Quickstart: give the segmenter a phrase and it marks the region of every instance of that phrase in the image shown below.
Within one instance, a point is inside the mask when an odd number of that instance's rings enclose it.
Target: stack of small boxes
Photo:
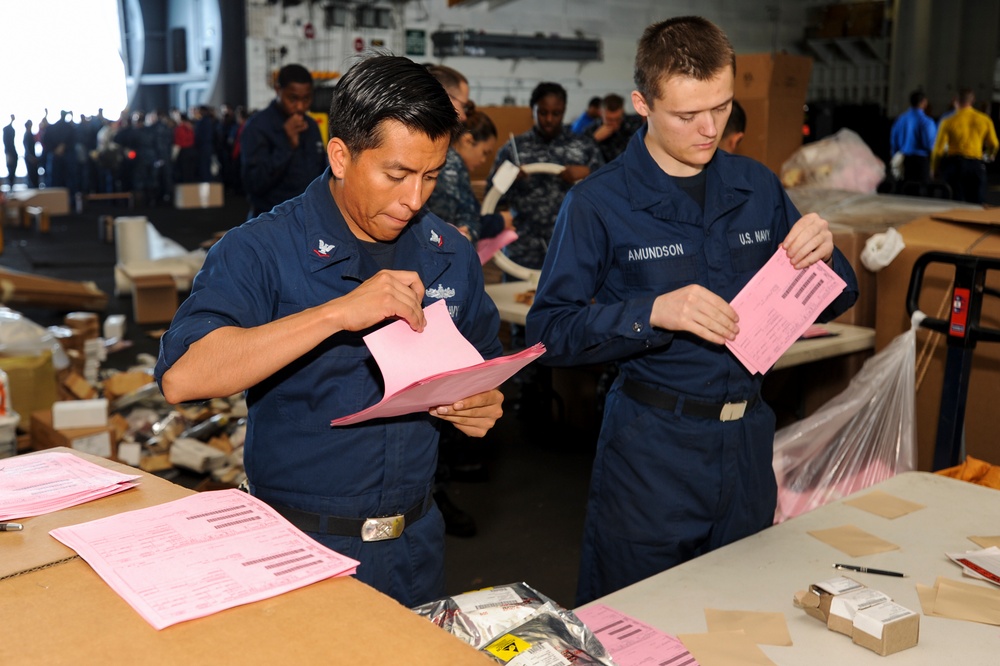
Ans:
[[[830,630],[850,636],[854,643],[884,656],[915,646],[919,637],[919,614],[893,602],[889,596],[846,577],[837,577],[810,586],[808,590],[798,592],[795,596],[794,603],[808,614],[824,622]]]

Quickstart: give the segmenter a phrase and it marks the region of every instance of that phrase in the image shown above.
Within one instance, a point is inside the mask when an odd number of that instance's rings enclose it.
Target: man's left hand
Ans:
[[[450,422],[463,433],[472,437],[483,437],[503,414],[502,408],[503,396],[499,390],[494,389],[483,393],[477,394],[461,400],[453,404],[436,407],[429,410],[431,415]]]
[[[785,250],[793,266],[798,270],[805,268],[818,261],[823,261],[829,263],[833,255],[833,236],[829,229],[827,221],[815,213],[809,213],[798,220],[793,226],[781,245]]]

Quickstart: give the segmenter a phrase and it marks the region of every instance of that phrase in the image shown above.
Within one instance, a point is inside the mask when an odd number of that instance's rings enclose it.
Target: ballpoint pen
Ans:
[[[833,567],[840,570],[844,570],[856,572],[883,575],[897,577],[907,577],[906,574],[898,572],[860,566],[845,564],[834,564]]]
[[[0,523],[0,532],[11,531],[20,531],[23,529],[23,525],[19,523]]]

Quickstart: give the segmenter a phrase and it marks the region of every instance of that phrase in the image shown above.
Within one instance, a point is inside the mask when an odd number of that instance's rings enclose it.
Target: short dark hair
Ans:
[[[541,82],[532,91],[530,98],[529,106],[533,108],[538,104],[540,100],[549,95],[554,95],[561,99],[564,104],[567,102],[567,93],[564,87],[557,83],[551,82]]]
[[[602,101],[602,106],[604,110],[614,112],[623,109],[624,105],[624,101],[623,97],[614,93],[612,93],[605,96]]]
[[[730,115],[723,133],[723,138],[735,133],[743,133],[746,129],[746,115],[744,109],[737,100],[733,99]]]
[[[464,123],[464,131],[469,134],[475,143],[479,143],[487,140],[491,138],[496,138],[498,134],[495,124],[490,117],[481,111],[475,110],[468,114]]]
[[[289,64],[282,67],[279,71],[277,77],[277,88],[284,88],[291,84],[302,84],[313,85],[313,79],[309,71],[304,66],[297,64]]]
[[[647,27],[639,41],[634,65],[634,81],[637,89],[649,106],[653,105],[664,81],[671,77],[679,75],[702,81],[710,80],[721,70],[728,65],[735,74],[735,52],[728,38],[720,28],[703,17],[693,16],[682,16],[656,23]]]
[[[597,107],[601,106],[602,102],[602,98],[598,96],[594,96],[589,100],[588,104],[588,108]]]
[[[958,90],[958,101],[961,106],[969,106],[975,101],[975,93],[973,89],[968,87],[964,87]]]
[[[433,140],[446,136],[450,143],[461,131],[461,125],[447,92],[425,67],[403,57],[380,53],[363,57],[344,74],[333,89],[329,120],[329,136],[340,138],[353,155],[380,146],[382,141],[382,124],[389,120],[399,122],[411,130],[421,132]]]
[[[918,106],[926,99],[926,95],[920,91],[915,91],[910,94],[909,100],[910,106],[914,108]]]

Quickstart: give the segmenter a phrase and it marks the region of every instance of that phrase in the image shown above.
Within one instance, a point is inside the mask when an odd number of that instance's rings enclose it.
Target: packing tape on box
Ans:
[[[115,237],[117,264],[128,265],[137,261],[144,261],[149,259],[149,239],[147,225],[149,220],[143,216],[115,217]]]

